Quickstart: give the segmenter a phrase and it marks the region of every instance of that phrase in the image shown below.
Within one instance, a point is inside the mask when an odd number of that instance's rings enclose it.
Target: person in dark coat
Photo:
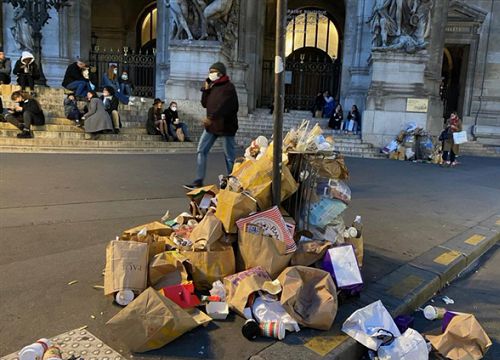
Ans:
[[[168,135],[172,137],[174,141],[178,141],[177,133],[177,129],[181,129],[185,137],[184,141],[191,142],[189,138],[187,126],[186,124],[180,121],[178,113],[178,106],[176,102],[172,101],[169,106],[164,112],[167,126]]]
[[[85,78],[83,74],[84,70],[87,69],[86,61],[79,59],[77,61],[69,65],[66,70],[62,84],[63,87],[71,91],[74,91],[77,97],[84,98],[91,89],[89,79]]]
[[[4,53],[3,48],[0,47],[0,84],[10,84],[11,82],[11,60],[8,58],[6,58]]]
[[[115,94],[115,92],[113,88],[105,86],[103,89],[103,95],[101,96],[101,100],[103,103],[106,111],[109,115],[112,121],[114,129],[114,133],[117,134],[120,132],[121,125],[120,116],[118,110],[119,105],[119,101]]]
[[[19,138],[32,138],[31,129],[31,125],[45,125],[45,116],[38,102],[30,97],[27,93],[20,91],[12,92],[11,100],[19,104],[12,109],[9,109],[10,114],[6,118],[7,121],[19,128],[22,132],[16,136]]]
[[[160,99],[156,98],[153,103],[153,106],[149,109],[148,114],[146,125],[147,133],[150,135],[161,135],[164,141],[168,142],[169,140],[167,132],[168,132],[167,127],[166,116],[162,110],[164,102]]]
[[[318,118],[322,118],[323,114],[323,110],[325,103],[325,99],[322,93],[320,92],[319,92],[316,97],[315,100],[312,110],[313,117]]]
[[[74,93],[70,93],[72,94],[68,94],[66,99],[64,99],[64,109],[65,115],[67,119],[75,121],[76,125],[80,125],[80,121],[83,115],[83,113],[79,110],[77,102]]]
[[[339,103],[336,108],[330,119],[328,124],[329,128],[333,129],[334,130],[340,130],[343,120],[343,110],[341,104]]]
[[[353,105],[350,112],[348,114],[347,118],[349,121],[347,131],[356,134],[361,130],[361,115],[357,107],[357,105]]]
[[[89,91],[87,94],[87,98],[89,102],[88,109],[87,113],[85,113],[82,119],[84,123],[85,132],[93,135],[92,139],[96,139],[95,135],[99,133],[104,131],[113,129],[112,121],[109,115],[106,111],[102,102],[94,91]]]
[[[209,75],[202,89],[201,105],[206,109],[206,118],[203,119],[204,129],[199,141],[197,152],[197,165],[196,178],[193,183],[185,186],[185,188],[190,189],[203,186],[203,181],[206,174],[207,156],[211,148],[218,137],[222,137],[224,142],[224,148],[226,167],[228,174],[232,172],[235,156],[235,135],[238,129],[238,122],[237,115],[239,108],[238,96],[235,87],[231,82],[227,74],[225,64],[218,62],[210,66],[209,71]]]
[[[20,59],[16,62],[13,73],[15,75],[17,75],[17,81],[20,86],[24,90],[28,88],[32,91],[34,91],[35,81],[40,78],[40,74],[38,66],[35,61],[34,56],[29,52],[23,51]]]

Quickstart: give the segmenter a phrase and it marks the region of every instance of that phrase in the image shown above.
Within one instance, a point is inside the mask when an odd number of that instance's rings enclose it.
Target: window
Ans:
[[[140,27],[141,41],[140,39],[141,48],[145,46],[152,41],[156,40],[157,18],[157,10],[158,9],[154,8],[144,13],[142,21],[140,23]]]
[[[333,22],[319,10],[303,10],[302,13],[294,17],[287,25],[286,42],[286,57],[296,50],[305,47],[315,47],[324,51],[332,58],[337,58],[338,54],[339,38],[338,32]]]

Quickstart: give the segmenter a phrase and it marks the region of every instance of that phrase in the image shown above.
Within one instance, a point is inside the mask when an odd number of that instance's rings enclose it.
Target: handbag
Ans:
[[[462,144],[467,142],[468,140],[466,131],[459,131],[461,132],[457,132],[453,133],[453,140],[454,144]]]

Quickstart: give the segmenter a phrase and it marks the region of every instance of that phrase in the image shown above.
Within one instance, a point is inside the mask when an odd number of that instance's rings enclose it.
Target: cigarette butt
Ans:
[[[97,318],[93,315],[89,316],[93,319],[95,319]]]
[[[94,285],[93,288],[96,289],[100,290],[104,289],[104,286],[102,285]]]
[[[88,327],[86,324],[85,326],[81,326],[83,327],[77,329],[77,331],[79,331],[87,329]]]
[[[78,283],[78,280],[72,280],[74,281],[70,281],[67,285],[72,285]]]

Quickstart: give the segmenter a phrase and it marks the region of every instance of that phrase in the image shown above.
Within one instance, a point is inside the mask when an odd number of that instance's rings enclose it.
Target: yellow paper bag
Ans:
[[[217,207],[215,215],[222,223],[225,231],[228,233],[237,233],[236,221],[247,216],[251,213],[257,211],[257,204],[252,198],[242,193],[238,193],[227,190],[221,190],[217,196]]]

